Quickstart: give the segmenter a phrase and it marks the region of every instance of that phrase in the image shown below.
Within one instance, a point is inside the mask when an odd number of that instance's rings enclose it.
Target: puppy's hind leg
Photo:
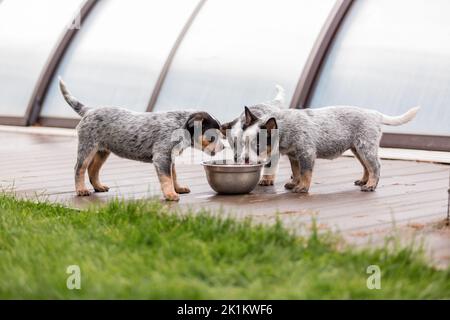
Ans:
[[[365,165],[368,171],[368,179],[365,185],[361,185],[361,191],[367,192],[371,191],[375,191],[379,181],[380,175],[380,171],[381,165],[378,156],[378,146],[374,145],[370,146],[366,146],[362,148],[357,148],[356,150],[360,157],[362,161]]]
[[[101,184],[100,180],[99,179],[99,173],[101,168],[107,159],[109,157],[110,153],[109,151],[97,151],[88,167],[88,171],[90,182],[94,188],[95,192],[107,192],[109,191],[109,187],[105,185]]]
[[[363,167],[364,171],[363,176],[361,179],[355,181],[354,184],[358,186],[362,186],[366,184],[368,181],[369,177],[369,173],[365,163],[363,161],[359,155],[355,148],[351,148],[351,150],[355,157],[356,157]]]
[[[311,157],[305,158],[307,157],[301,157],[298,162],[299,162],[300,166],[300,180],[298,184],[294,187],[293,192],[298,193],[308,193],[311,185],[312,179],[312,172],[314,167],[315,159],[316,158]]]
[[[80,139],[79,143],[78,150],[77,162],[75,168],[75,182],[76,192],[78,196],[89,196],[90,194],[89,190],[86,188],[85,179],[85,173],[95,154],[97,150],[91,143],[83,143]]]
[[[300,166],[299,162],[295,159],[291,157],[289,157],[290,162],[291,166],[292,174],[291,181],[290,181],[284,185],[285,189],[291,190],[295,188],[298,184],[300,180]]]
[[[172,176],[174,188],[177,193],[181,194],[185,194],[190,193],[190,189],[187,187],[183,187],[179,185],[177,179],[177,175],[175,167],[175,165],[173,162],[172,167]]]

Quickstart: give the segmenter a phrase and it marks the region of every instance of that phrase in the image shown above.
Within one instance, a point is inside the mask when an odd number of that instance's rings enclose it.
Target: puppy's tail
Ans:
[[[390,116],[380,113],[379,113],[381,116],[381,120],[382,124],[386,125],[397,126],[402,125],[409,122],[414,119],[416,115],[420,108],[421,107],[414,107],[405,113],[399,116]]]
[[[283,87],[281,85],[277,84],[275,86],[277,93],[273,101],[274,102],[280,105],[280,106],[284,106],[285,104],[285,91]]]
[[[59,76],[59,87],[62,94],[67,103],[72,107],[74,111],[78,113],[80,116],[84,116],[89,109],[83,104],[79,101],[73,96],[71,94],[68,90],[63,80]]]

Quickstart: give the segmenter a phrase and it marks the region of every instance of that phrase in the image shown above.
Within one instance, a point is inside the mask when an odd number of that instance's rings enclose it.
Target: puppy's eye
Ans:
[[[210,144],[211,143],[215,141],[216,139],[216,137],[215,136],[211,136],[209,139]]]

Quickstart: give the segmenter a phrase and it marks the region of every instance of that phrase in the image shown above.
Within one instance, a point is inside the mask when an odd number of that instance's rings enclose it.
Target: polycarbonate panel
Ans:
[[[175,41],[186,22],[198,3],[198,0],[135,0],[131,1],[117,0],[102,0],[96,6],[86,20],[81,29],[74,39],[56,73],[44,103],[41,117],[72,118],[78,117],[63,100],[57,85],[57,76],[61,75],[71,92],[84,103],[93,107],[109,105],[121,106],[137,111],[145,111],[157,79]]]
[[[179,49],[164,84],[156,106],[156,110],[163,110],[185,108],[200,108],[211,112],[222,121],[231,120],[243,111],[244,106],[271,100],[275,94],[275,84],[281,84],[286,89],[288,104],[292,96],[303,68],[318,35],[335,2],[331,0],[312,1],[308,0],[229,0],[225,1],[209,0],[205,5],[191,27]]]
[[[0,116],[24,117],[27,106],[39,77],[48,59],[58,40],[66,28],[70,27],[70,23],[82,4],[83,0],[68,0],[64,1],[58,0],[2,0],[0,4]]]
[[[356,105],[376,109],[390,115],[400,114],[417,105],[423,106],[416,119],[409,124],[399,127],[386,127],[384,131],[420,134],[450,135],[450,1],[446,0],[427,1],[423,0],[357,0],[354,4],[339,33],[326,61],[311,102],[312,106],[317,107],[329,105]]]

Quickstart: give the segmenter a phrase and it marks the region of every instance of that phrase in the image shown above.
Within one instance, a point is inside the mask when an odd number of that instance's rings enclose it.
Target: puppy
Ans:
[[[269,186],[274,184],[279,162],[279,153],[271,154],[270,150],[272,146],[272,142],[271,130],[267,131],[267,143],[263,145],[255,142],[260,136],[246,130],[250,127],[245,124],[246,120],[244,114],[230,122],[226,123],[221,126],[221,132],[228,140],[235,152],[235,162],[241,157],[247,163],[250,159],[250,153],[253,149],[258,155],[256,158],[253,153],[252,160],[258,159],[266,162],[263,171],[262,178],[258,184],[264,186]],[[270,101],[252,106],[251,108],[255,115],[263,116],[274,115],[286,108],[285,101],[285,89],[281,86],[276,84],[276,96]],[[253,143],[253,148],[246,148],[245,143]],[[252,138],[256,136],[256,140]],[[275,138],[273,141],[276,142]]]
[[[179,194],[190,193],[189,188],[180,186],[177,180],[175,166],[172,160],[172,151],[178,148],[180,152],[187,147],[192,146],[212,155],[222,150],[223,146],[220,139],[220,123],[206,112],[185,110],[181,111],[141,113],[115,107],[106,107],[94,109],[85,106],[69,93],[63,81],[60,79],[60,89],[66,101],[82,118],[77,128],[78,138],[78,155],[75,170],[75,183],[77,196],[89,196],[90,194],[85,184],[85,172],[88,171],[89,179],[96,192],[106,192],[110,189],[99,181],[99,171],[111,152],[120,157],[154,164],[165,199],[171,201],[179,201]],[[182,127],[189,136],[189,140],[187,144],[172,138],[173,133]]]
[[[280,153],[289,157],[292,171],[291,180],[284,187],[298,193],[307,193],[310,189],[312,173],[316,158],[333,159],[338,157],[347,150],[351,150],[363,167],[364,173],[362,178],[355,181],[355,185],[360,186],[362,191],[375,191],[380,175],[380,162],[378,156],[378,149],[382,134],[381,125],[399,126],[410,121],[417,115],[419,107],[413,108],[401,116],[394,117],[388,116],[376,111],[355,107],[336,106],[317,109],[283,109],[277,110],[259,105],[249,108],[245,107],[244,113],[232,122],[222,125],[222,131],[228,130],[232,140],[251,141],[255,141],[260,145],[257,137],[263,129],[267,130],[268,143],[274,133],[278,131],[279,139],[276,145]],[[250,153],[257,154],[258,150],[254,143],[249,143],[248,148]],[[266,148],[269,153],[270,148]]]

